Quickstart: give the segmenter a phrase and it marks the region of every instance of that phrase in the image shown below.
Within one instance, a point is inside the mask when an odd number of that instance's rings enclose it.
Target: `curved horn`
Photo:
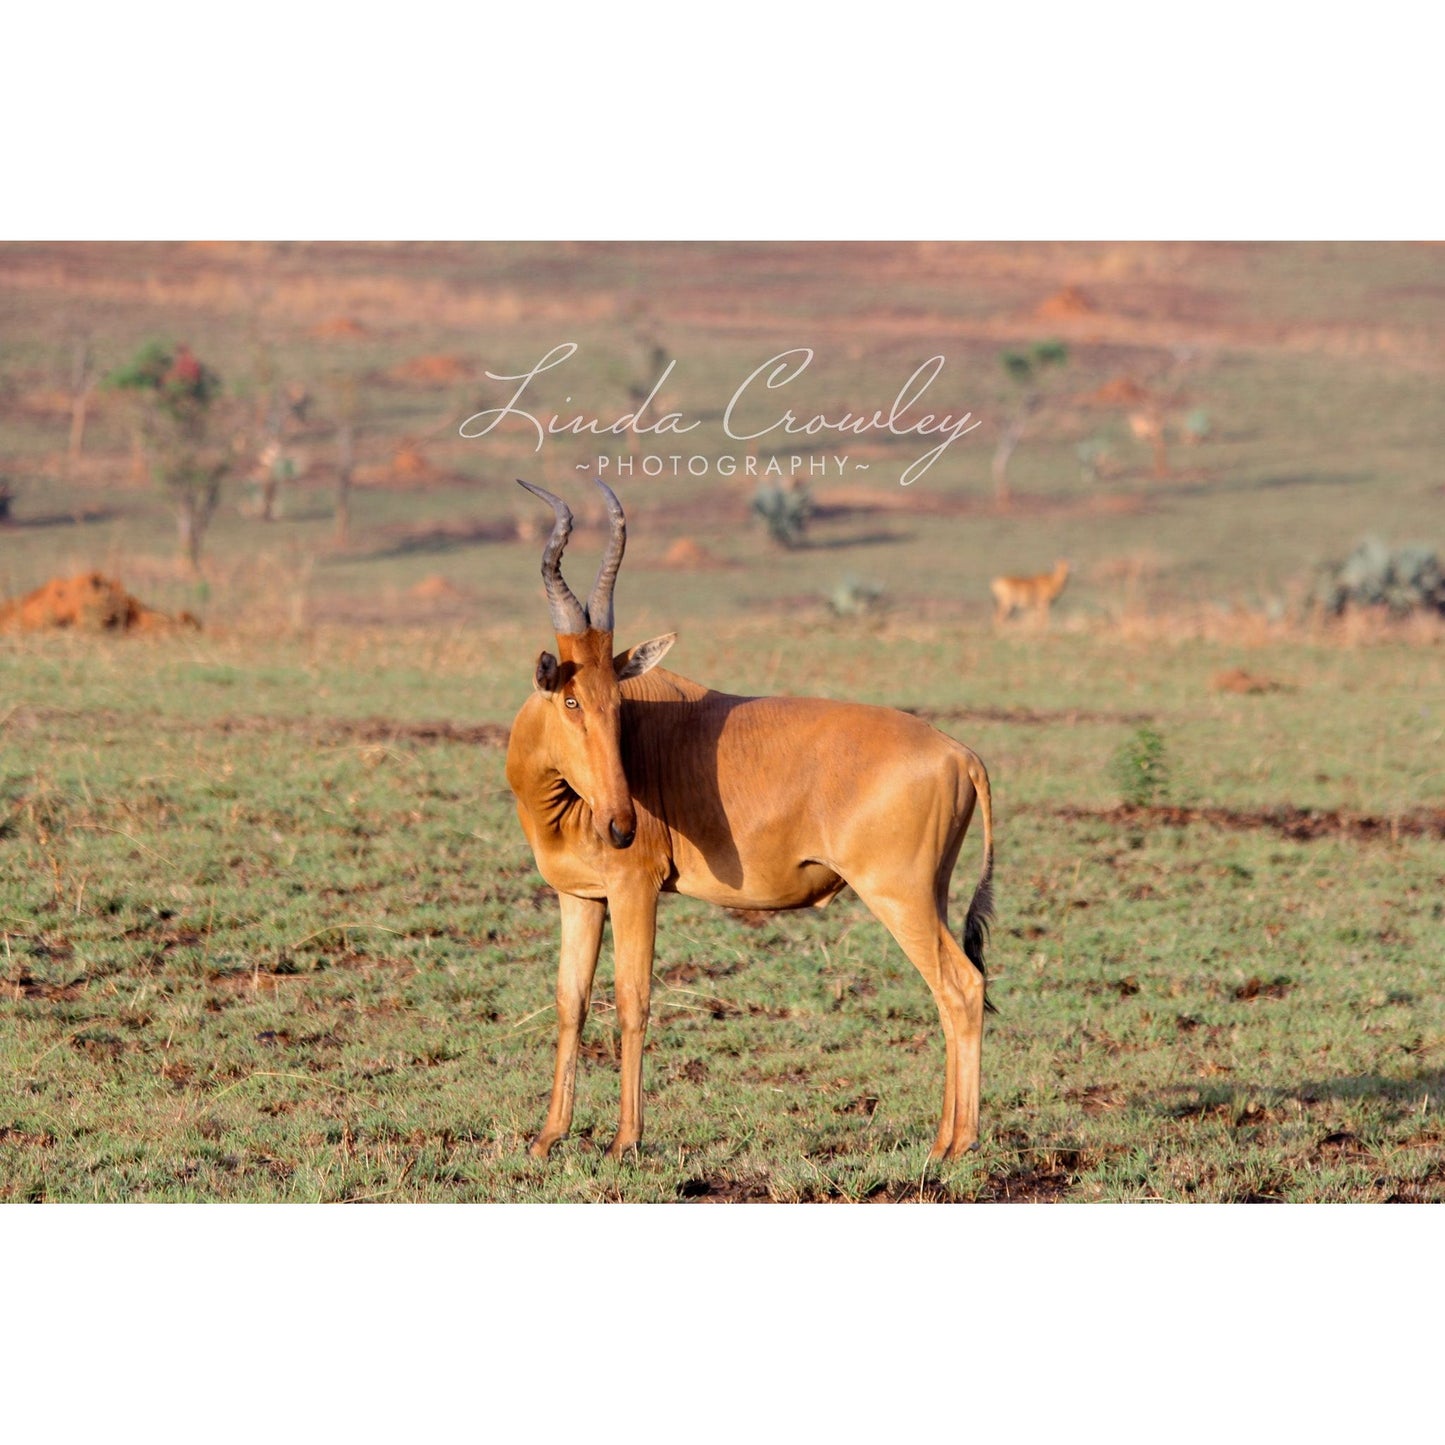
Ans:
[[[572,512],[558,496],[518,478],[518,484],[552,505],[556,516],[553,530],[544,550],[541,570],[550,610],[553,629],[559,635],[580,633],[587,630],[586,612],[561,575],[560,559],[571,532],[573,521]]]
[[[610,521],[610,533],[607,549],[590,596],[587,611],[592,627],[611,633],[614,629],[612,597],[616,577],[622,561],[626,542],[626,525],[622,506],[615,493],[598,477],[595,482],[603,494]]]

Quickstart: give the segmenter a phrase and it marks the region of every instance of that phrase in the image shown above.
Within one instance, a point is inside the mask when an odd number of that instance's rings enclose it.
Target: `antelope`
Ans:
[[[1002,623],[1010,617],[1015,610],[1032,609],[1042,618],[1046,617],[1052,603],[1063,590],[1069,573],[1069,562],[1060,558],[1051,572],[1028,577],[1001,576],[991,580],[990,589],[995,601],[995,623]]]
[[[659,895],[676,892],[732,909],[782,910],[824,906],[850,885],[924,976],[938,1008],[945,1044],[944,1106],[929,1158],[954,1158],[977,1147],[982,1029],[985,1007],[984,949],[992,914],[993,828],[989,775],[976,753],[915,717],[893,709],[817,699],[735,696],[718,692],[657,666],[677,639],[673,632],[614,653],[613,591],[627,541],[623,507],[611,489],[598,479],[611,525],[606,551],[586,607],[572,594],[559,569],[574,518],[562,499],[525,481],[519,484],[551,505],[556,521],[543,551],[542,574],[557,651],[538,654],[533,692],[514,719],[505,766],[520,822],[543,878],[558,894],[561,922],[555,1067],[548,1111],[529,1152],[545,1158],[572,1125],[578,1051],[607,916],[613,925],[616,1003],[621,1033],[620,1122],[607,1154],[615,1158],[638,1147],[643,1131],[643,1045],[648,1021]],[[949,881],[976,803],[984,816],[983,868],[968,909],[960,949],[946,921]]]
[[[1153,453],[1153,473],[1156,478],[1165,478],[1168,474],[1167,447],[1163,416],[1158,410],[1152,409],[1146,412],[1130,414],[1128,418],[1130,431],[1136,440],[1150,442]]]
[[[1154,441],[1159,437],[1162,426],[1161,418],[1157,414],[1141,412],[1128,415],[1128,423],[1131,433],[1136,440],[1145,441]]]

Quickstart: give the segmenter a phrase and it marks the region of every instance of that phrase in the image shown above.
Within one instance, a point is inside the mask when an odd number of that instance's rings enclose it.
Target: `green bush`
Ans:
[[[835,616],[843,617],[868,615],[882,610],[886,591],[882,584],[861,579],[850,574],[844,577],[827,596],[828,605]]]
[[[759,487],[752,500],[752,512],[762,519],[773,539],[786,548],[801,546],[806,527],[813,510],[811,497],[805,485],[778,486],[769,482]]]
[[[1195,408],[1188,413],[1183,422],[1183,430],[1186,440],[1201,441],[1208,437],[1212,430],[1212,423],[1209,413],[1201,408]]]
[[[1068,348],[1062,341],[1051,339],[1035,343],[1028,351],[1006,351],[1000,354],[1000,361],[1004,369],[1012,379],[1021,383],[1028,383],[1034,380],[1039,372],[1046,368],[1065,364],[1068,359]]]
[[[1445,572],[1436,553],[1426,546],[1408,545],[1392,549],[1377,537],[1366,537],[1343,562],[1329,563],[1321,570],[1313,600],[1331,615],[1338,615],[1351,606],[1386,606],[1394,615],[1403,616],[1417,609],[1445,613]]]
[[[174,350],[164,341],[153,340],[144,344],[128,362],[107,375],[103,384],[112,389],[152,394],[158,408],[176,423],[191,427],[200,425],[209,405],[221,391],[221,379],[215,371],[203,363],[183,344]]]
[[[1130,807],[1148,807],[1166,801],[1169,789],[1169,770],[1164,739],[1157,730],[1147,724],[1138,728],[1114,754],[1111,767],[1112,778],[1119,790],[1124,804]]]

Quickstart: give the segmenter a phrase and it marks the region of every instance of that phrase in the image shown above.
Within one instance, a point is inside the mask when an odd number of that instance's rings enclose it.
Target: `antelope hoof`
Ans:
[[[636,1156],[640,1148],[640,1143],[639,1139],[624,1140],[622,1136],[617,1136],[606,1151],[606,1158],[618,1160],[629,1154]]]
[[[539,1159],[546,1159],[550,1154],[559,1136],[549,1136],[544,1133],[539,1135],[529,1144],[528,1152],[531,1157]]]
[[[967,1144],[946,1144],[935,1143],[928,1157],[930,1163],[940,1162],[944,1160],[955,1160],[978,1151],[980,1147],[979,1141],[976,1139]]]

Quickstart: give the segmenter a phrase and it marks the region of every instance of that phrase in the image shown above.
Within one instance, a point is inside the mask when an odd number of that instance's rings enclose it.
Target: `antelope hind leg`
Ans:
[[[945,1040],[945,1072],[943,1108],[929,1159],[957,1158],[977,1148],[984,987],[982,978],[953,939],[929,894],[909,903],[873,893],[854,885],[865,903],[889,931],[927,983],[938,1009]]]

